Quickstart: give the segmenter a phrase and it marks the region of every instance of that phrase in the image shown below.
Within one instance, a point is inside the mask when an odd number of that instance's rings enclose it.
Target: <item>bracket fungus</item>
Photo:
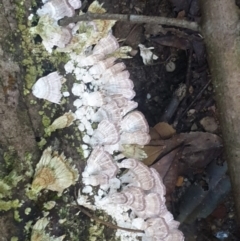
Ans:
[[[119,164],[118,165],[119,168],[125,168],[130,169],[129,172],[132,172],[134,176],[136,181],[136,185],[140,187],[144,190],[149,190],[153,188],[155,184],[154,181],[155,181],[150,170],[147,166],[140,162],[135,159],[125,159]],[[124,178],[123,175],[121,179],[123,183],[124,182]],[[133,181],[134,183],[134,180]]]
[[[88,177],[91,175],[101,174],[105,174],[110,178],[115,177],[118,171],[118,168],[116,164],[113,160],[111,155],[105,151],[100,147],[95,147],[97,148],[94,148],[90,156],[87,161],[87,165],[84,171],[85,175],[86,178],[86,176]]]
[[[59,75],[57,72],[53,72],[48,75],[37,80],[37,82],[33,85],[32,90],[33,95],[41,99],[45,99],[49,101],[54,103],[59,104],[62,95],[61,91],[62,83],[63,76]]]
[[[77,181],[79,176],[78,171],[74,166],[70,166],[70,161],[72,160],[67,160],[63,153],[60,156],[57,152],[53,152],[51,147],[48,147],[43,153],[41,158],[36,167],[34,176],[33,181],[31,187],[30,195],[28,196],[33,196],[38,194],[42,189],[46,189],[56,191],[60,194],[67,188],[72,185]]]
[[[40,34],[43,40],[43,44],[48,52],[52,51],[53,46],[57,46],[56,51],[66,52],[70,60],[64,66],[66,74],[71,74],[76,80],[72,85],[72,93],[75,97],[72,111],[75,117],[79,121],[78,128],[83,134],[84,149],[86,154],[91,152],[82,176],[85,194],[90,193],[92,189],[88,186],[99,186],[98,194],[91,198],[93,203],[89,204],[88,198],[79,192],[79,202],[89,208],[101,209],[111,215],[118,225],[130,228],[137,228],[145,230],[144,234],[133,233],[127,234],[122,230],[117,230],[116,235],[120,236],[122,240],[135,241],[141,236],[143,241],[171,240],[182,241],[184,236],[178,229],[179,223],[174,220],[172,215],[165,206],[165,195],[166,191],[161,178],[155,169],[147,167],[139,161],[147,155],[140,149],[150,141],[149,126],[143,114],[135,110],[139,104],[132,100],[135,95],[133,83],[124,63],[116,62],[119,57],[127,57],[127,53],[131,49],[119,47],[118,40],[111,34],[111,29],[115,22],[111,20],[96,20],[89,22],[79,22],[65,28],[57,25],[56,19],[73,14],[69,8],[79,8],[81,4],[76,0],[62,0],[66,7],[66,12],[62,11],[62,15],[53,11],[54,4],[61,0],[49,0],[38,12],[41,16],[38,25],[30,31]],[[64,155],[52,154],[51,148],[47,148],[36,168],[32,188],[36,193],[43,189],[53,190],[61,194],[63,190],[74,184],[78,178],[78,171],[69,165]],[[52,88],[50,78],[51,74],[38,80],[33,89],[33,93],[36,97],[46,99],[54,103],[59,103],[61,96],[61,76],[56,72],[52,74],[57,78],[56,88]],[[52,123],[51,127],[55,130],[69,125],[66,114]],[[88,12],[104,13],[105,9],[95,0],[89,7]],[[121,177],[120,168],[125,168],[129,171]],[[137,219],[141,219],[141,227],[137,223]],[[80,5],[72,7],[75,3]],[[123,158],[122,162],[116,161]],[[42,15],[45,11],[48,15]]]
[[[75,13],[75,12],[74,8],[70,5],[69,1],[65,0],[50,0],[44,4],[42,8],[38,9],[37,12],[38,15],[41,16],[48,14],[52,19],[58,20],[65,17],[72,17]]]

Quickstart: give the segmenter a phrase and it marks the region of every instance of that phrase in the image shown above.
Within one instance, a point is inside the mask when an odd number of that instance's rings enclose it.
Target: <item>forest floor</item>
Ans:
[[[123,22],[118,22],[114,29],[114,35],[122,40],[122,44],[133,47],[133,58],[124,61],[134,82],[136,94],[135,100],[139,104],[138,109],[144,113],[150,126],[153,127],[164,122],[170,124],[176,131],[177,136],[184,139],[182,148],[175,149],[173,142],[174,137],[170,138],[167,147],[171,144],[172,156],[165,157],[169,165],[166,167],[161,155],[153,158],[149,164],[159,168],[171,172],[170,177],[164,177],[164,181],[167,188],[167,199],[169,203],[169,207],[176,218],[181,222],[181,226],[187,241],[196,240],[200,241],[209,240],[240,240],[240,232],[236,225],[234,206],[227,169],[224,157],[221,138],[221,129],[218,122],[218,111],[214,98],[214,91],[212,87],[203,38],[196,32],[167,26],[163,28],[159,25],[142,25]],[[200,10],[197,0],[190,1],[186,0],[168,0],[129,1],[105,0],[103,5],[109,13],[134,14],[153,16],[174,17],[196,21],[200,21]],[[154,47],[153,53],[159,57],[148,65],[144,65],[137,45],[141,43],[148,47]],[[187,88],[184,97],[180,100],[176,98],[176,91],[183,86]]]

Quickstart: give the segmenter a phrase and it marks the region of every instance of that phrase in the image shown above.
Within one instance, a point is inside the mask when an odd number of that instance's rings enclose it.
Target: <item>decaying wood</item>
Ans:
[[[240,49],[239,20],[238,11],[234,0],[213,0],[209,1],[201,0],[202,22],[201,26],[207,49],[209,65],[212,76],[217,104],[220,116],[221,127],[225,144],[226,157],[230,173],[238,220],[240,219],[240,138],[240,94],[239,90],[240,82]]]

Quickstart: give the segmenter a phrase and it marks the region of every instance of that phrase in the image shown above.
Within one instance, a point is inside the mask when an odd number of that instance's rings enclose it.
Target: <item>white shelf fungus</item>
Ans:
[[[99,147],[95,147],[87,161],[87,165],[84,171],[86,174],[87,172],[87,176],[94,175],[101,173],[101,174],[105,174],[110,178],[115,177],[118,171],[118,167],[117,166],[114,162],[110,154],[106,152],[101,148]]]
[[[107,36],[101,39],[100,40],[96,45],[93,50],[93,54],[103,54],[104,56],[112,53],[119,48],[119,44],[115,37],[110,33]]]
[[[48,15],[53,19],[58,20],[65,17],[72,17],[75,13],[75,11],[73,7],[69,4],[68,0],[50,0],[44,4],[43,7],[37,10],[37,13],[39,16]]]
[[[62,95],[61,91],[62,83],[63,76],[59,75],[58,72],[53,72],[48,75],[37,80],[37,82],[33,85],[32,90],[33,95],[41,99],[45,99],[49,101],[54,103],[59,104]]]
[[[116,236],[120,237],[122,241],[136,241],[141,237],[143,241],[180,241],[184,240],[182,233],[178,229],[179,223],[174,220],[172,215],[165,206],[165,195],[166,191],[161,178],[155,169],[146,166],[138,160],[146,158],[146,154],[141,148],[150,142],[149,127],[143,114],[135,110],[139,104],[132,100],[135,95],[133,83],[124,63],[116,63],[116,59],[120,57],[127,57],[128,47],[119,47],[118,40],[111,34],[111,29],[115,22],[114,20],[95,20],[90,22],[82,21],[67,27],[61,27],[57,24],[57,20],[65,16],[72,16],[77,8],[81,8],[81,2],[77,0],[49,0],[37,12],[40,16],[39,24],[31,29],[32,34],[39,34],[43,40],[43,44],[48,52],[52,51],[53,46],[57,46],[56,51],[66,52],[70,60],[64,66],[66,73],[71,73],[76,80],[71,89],[72,94],[76,97],[73,103],[74,109],[62,116],[55,120],[50,127],[51,131],[68,126],[72,123],[74,117],[79,121],[78,128],[83,134],[83,154],[86,158],[90,154],[82,178],[84,185],[82,191],[88,195],[79,194],[78,203],[94,210],[100,209],[108,213],[119,226],[130,228],[138,228],[144,230],[144,234],[136,233],[131,233],[121,230],[116,230]],[[47,189],[61,193],[70,186],[74,185],[78,178],[78,173],[75,168],[71,167],[63,154],[52,153],[51,148],[47,148],[43,153],[42,157],[36,168],[31,191],[37,193],[43,189]],[[36,97],[46,99],[54,103],[59,103],[62,95],[60,91],[62,76],[55,72],[38,80],[33,87],[33,93]],[[139,45],[145,65],[157,58],[147,47]],[[95,0],[87,11],[95,13],[105,13],[105,9]],[[91,186],[99,186],[98,195],[92,196],[90,204],[88,197],[94,193]],[[128,169],[127,173],[119,177],[117,175],[120,168]],[[116,160],[128,157],[119,164]],[[116,154],[113,158],[112,154]]]
[[[53,18],[52,18],[47,14],[40,17],[39,21],[37,26],[31,28],[30,31],[33,35],[37,35],[36,34],[40,35],[42,39],[42,43],[48,52],[51,53],[54,46],[56,46],[59,48],[65,48],[67,44],[69,44],[72,39],[72,34],[70,29],[64,27],[60,27]]]
[[[125,159],[119,164],[118,165],[119,168],[125,168],[129,169],[129,172],[131,172],[134,174],[136,182],[136,186],[138,186],[142,188],[144,190],[149,190],[153,188],[155,184],[154,182],[154,178],[150,170],[147,166],[140,162],[134,159]],[[122,181],[124,180],[123,178]]]
[[[101,145],[109,145],[116,144],[119,140],[119,132],[117,128],[114,124],[107,120],[104,120],[99,123],[98,127],[94,132],[90,141],[90,143],[92,146]]]
[[[141,131],[147,133],[149,132],[149,127],[147,122],[144,116],[141,112],[137,111],[134,111],[128,114],[122,119],[121,124],[121,130],[124,132],[132,132]]]

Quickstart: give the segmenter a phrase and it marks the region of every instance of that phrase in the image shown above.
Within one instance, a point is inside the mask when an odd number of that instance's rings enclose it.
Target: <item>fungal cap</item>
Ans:
[[[151,171],[152,176],[154,179],[154,186],[151,190],[151,192],[154,192],[159,194],[163,201],[164,200],[165,200],[166,189],[162,179],[158,172],[154,168],[150,168],[150,173]]]
[[[134,175],[138,185],[140,187],[144,190],[149,190],[153,188],[155,183],[154,180],[154,178],[150,170],[147,166],[140,162],[135,159],[131,158],[132,159],[126,159],[121,162],[118,166],[121,168],[126,168],[130,169],[130,173],[131,171]]]
[[[72,8],[73,7],[74,9],[78,9],[82,6],[82,2],[79,0],[68,0],[68,2]]]
[[[105,174],[110,178],[115,177],[116,173],[118,172],[118,168],[116,164],[114,163],[112,158],[110,154],[109,154],[100,147],[95,147],[97,148],[94,148],[90,156],[87,161],[87,165],[85,169],[85,173],[86,171],[89,175],[93,175],[100,172]]]
[[[144,198],[145,196],[143,190],[140,188],[131,186],[122,191],[118,193],[115,193],[111,195],[110,194],[109,201],[118,204],[122,204],[128,206],[134,210],[138,210],[139,211],[144,209],[145,207],[145,203]]]
[[[93,53],[96,54],[102,54],[106,55],[110,54],[119,48],[119,44],[115,37],[110,33],[107,36],[101,39],[100,40],[96,45],[93,50]]]
[[[113,123],[119,124],[119,123],[121,119],[121,111],[119,107],[117,105],[115,101],[112,101],[104,105],[96,112],[92,118],[93,121],[96,122],[100,122],[105,119],[106,119]]]
[[[141,131],[147,133],[149,132],[149,127],[147,122],[144,116],[141,112],[137,111],[134,111],[128,114],[122,119],[121,124],[121,130],[124,132],[130,132]]]
[[[37,80],[37,82],[33,85],[32,90],[33,95],[39,98],[45,99],[51,102],[59,104],[60,100],[62,96],[61,92],[62,82],[63,76],[59,75],[57,72],[53,72],[48,75]]]
[[[156,237],[160,239],[162,239],[166,237],[168,235],[169,231],[168,225],[166,223],[163,218],[158,217],[160,218],[151,218],[146,220],[145,225],[145,232],[146,236],[152,237]]]
[[[100,61],[94,65],[89,69],[89,73],[94,76],[94,75],[99,76],[105,72],[106,70],[112,66],[113,66],[114,62],[115,62],[116,58],[112,57],[110,57],[104,60]]]
[[[104,96],[103,93],[99,92],[100,91],[96,91],[94,92],[89,93],[85,92],[83,93],[82,98],[83,105],[95,107],[100,107],[105,104]]]
[[[117,128],[114,124],[107,120],[104,120],[99,123],[98,127],[94,132],[92,137],[90,141],[90,143],[92,146],[101,145],[111,145],[116,144],[119,140],[119,133]]]
[[[37,14],[40,16],[46,15],[47,14],[52,18],[56,20],[58,20],[65,17],[72,17],[75,13],[74,9],[69,3],[67,0],[50,0],[43,5],[43,7],[37,10]]]
[[[165,203],[157,193],[151,193],[145,196],[145,201],[146,205],[144,210],[140,211],[136,211],[137,216],[145,219],[146,218],[151,218],[156,217],[160,215],[166,210]]]
[[[143,145],[147,145],[149,143],[150,139],[150,138],[149,134],[141,131],[137,131],[135,132],[130,132],[132,133],[127,132],[123,132],[121,135],[120,140],[121,144],[126,145],[134,144]]]
[[[89,185],[96,186],[106,184],[108,183],[109,179],[108,175],[107,175],[103,173],[102,174],[92,175],[91,175],[87,177],[83,177],[83,182],[85,185]]]
[[[78,179],[79,174],[76,168],[69,165],[69,160],[67,160],[63,153],[59,156],[58,153],[52,153],[51,147],[48,147],[44,152],[39,162],[36,167],[35,173],[32,185],[32,189],[36,191],[36,193],[44,189],[53,190],[51,191],[56,191],[61,194],[63,190],[74,184]]]

